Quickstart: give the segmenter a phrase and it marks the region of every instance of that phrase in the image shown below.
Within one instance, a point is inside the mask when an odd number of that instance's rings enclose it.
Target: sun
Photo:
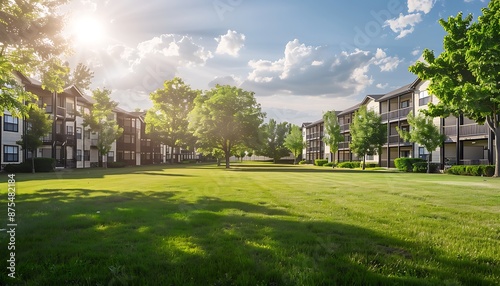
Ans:
[[[104,26],[97,18],[85,16],[81,16],[83,17],[76,18],[72,21],[71,32],[77,44],[84,45],[92,45],[99,44],[103,40],[105,33]]]

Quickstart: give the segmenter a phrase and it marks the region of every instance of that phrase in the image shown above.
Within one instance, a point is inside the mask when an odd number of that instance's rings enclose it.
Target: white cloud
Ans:
[[[392,71],[397,68],[399,64],[403,62],[403,60],[401,60],[397,57],[393,57],[387,56],[387,55],[382,49],[378,48],[374,58],[374,64],[378,66],[382,72],[385,72]]]
[[[253,60],[248,63],[251,71],[241,86],[245,89],[254,91],[258,95],[301,95],[335,97],[346,97],[360,94],[365,88],[374,82],[368,74],[369,68],[373,63],[373,54],[367,51],[356,50],[352,53],[343,52],[339,55],[332,55],[323,47],[306,46],[296,39],[287,43],[284,52],[284,57],[274,60]]]
[[[375,86],[380,89],[384,89],[388,87],[389,84],[387,83],[383,84],[379,83]]]
[[[398,18],[391,19],[386,21],[384,26],[389,26],[393,32],[398,33],[400,34],[395,38],[399,39],[404,37],[409,34],[411,34],[414,30],[415,25],[422,21],[422,18],[420,13],[416,13],[414,14],[410,14],[406,15],[400,14]]]
[[[208,87],[211,88],[215,87],[217,85],[224,85],[239,86],[242,80],[232,74],[231,76],[217,77],[208,83]]]
[[[421,54],[421,52],[420,48],[417,48],[415,49],[410,53],[414,56],[417,56]]]
[[[435,0],[408,0],[408,11],[409,13],[416,12],[422,12],[426,14],[430,12],[433,7],[435,3]]]
[[[226,34],[219,37],[215,39],[218,43],[216,51],[217,54],[227,54],[231,56],[236,57],[239,55],[239,51],[244,47],[245,38],[245,34],[238,33],[235,31],[228,30]]]

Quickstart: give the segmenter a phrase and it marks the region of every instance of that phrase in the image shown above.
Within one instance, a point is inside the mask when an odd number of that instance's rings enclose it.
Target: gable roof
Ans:
[[[351,107],[340,112],[338,115],[339,116],[351,113],[359,109],[359,108],[361,104],[362,103],[359,103]]]
[[[377,102],[388,100],[393,98],[413,91],[413,83],[411,83],[390,92],[384,95],[376,101],[379,101]]]

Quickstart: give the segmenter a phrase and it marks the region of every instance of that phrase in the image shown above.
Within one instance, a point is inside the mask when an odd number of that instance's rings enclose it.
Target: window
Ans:
[[[82,129],[81,127],[77,127],[76,130],[76,138],[78,139],[82,139]]]
[[[17,132],[18,132],[18,118],[12,117],[11,115],[5,114],[4,117],[4,131]]]
[[[69,135],[74,135],[73,130],[73,126],[66,126],[66,134]]]
[[[418,152],[419,150],[419,158],[426,159],[428,158],[426,157],[430,154],[429,153],[425,148],[426,147],[419,147]]]
[[[86,161],[90,161],[90,150],[84,150],[84,160]]]
[[[430,101],[431,103],[431,97],[428,93],[426,89],[425,91],[421,91],[419,94],[419,106],[427,105]]]
[[[135,152],[133,151],[124,151],[124,158],[122,159],[127,160],[135,160]]]
[[[78,161],[82,161],[82,150],[80,149],[78,149],[76,155],[76,160]]]
[[[107,155],[107,162],[114,162],[114,151],[109,151]]]
[[[408,150],[404,150],[400,152],[400,157],[409,158],[410,156],[410,151]]]
[[[408,108],[410,105],[410,101],[408,100],[403,101],[401,103],[401,107],[399,108]]]
[[[131,144],[135,143],[135,136],[133,135],[124,135],[124,143],[131,143]]]
[[[18,162],[19,160],[19,147],[17,146],[5,145],[4,148],[4,161],[7,162]]]

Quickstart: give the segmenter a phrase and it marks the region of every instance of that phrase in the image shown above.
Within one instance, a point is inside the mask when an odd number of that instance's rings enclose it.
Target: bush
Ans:
[[[127,166],[126,162],[120,161],[116,161],[118,162],[107,162],[107,167],[110,168],[122,168]]]
[[[350,161],[346,162],[342,162],[338,164],[337,165],[338,168],[347,168],[351,169],[356,168],[360,168],[361,164],[361,162],[353,162]]]
[[[417,162],[413,164],[413,172],[416,173],[426,173],[427,171],[427,162]],[[430,166],[430,173],[437,173],[439,169],[439,164],[435,163],[431,163]]]
[[[491,165],[454,165],[448,169],[446,173],[456,175],[457,175],[480,176],[482,176],[481,175],[490,177],[494,175],[495,166]]]
[[[35,158],[34,160],[35,172],[51,172],[55,170],[55,159],[49,158]],[[31,173],[32,171],[32,163],[30,158],[28,161],[18,164],[10,164],[5,166],[4,168],[5,172],[12,173]]]
[[[317,159],[314,161],[314,165],[318,166],[322,166],[327,163],[328,163],[328,160],[326,159]]]
[[[396,158],[394,161],[396,167],[399,171],[406,172],[412,172],[413,170],[413,164],[417,163],[418,162],[427,162],[423,159],[419,158],[410,158],[402,157],[400,158]]]
[[[378,164],[376,163],[366,163],[365,166],[367,168],[374,168],[378,167]]]
[[[306,160],[302,160],[298,162],[298,164],[303,165],[303,164],[307,164],[307,161]]]
[[[325,164],[322,166],[329,167],[334,167],[337,165],[333,162],[329,162]]]

